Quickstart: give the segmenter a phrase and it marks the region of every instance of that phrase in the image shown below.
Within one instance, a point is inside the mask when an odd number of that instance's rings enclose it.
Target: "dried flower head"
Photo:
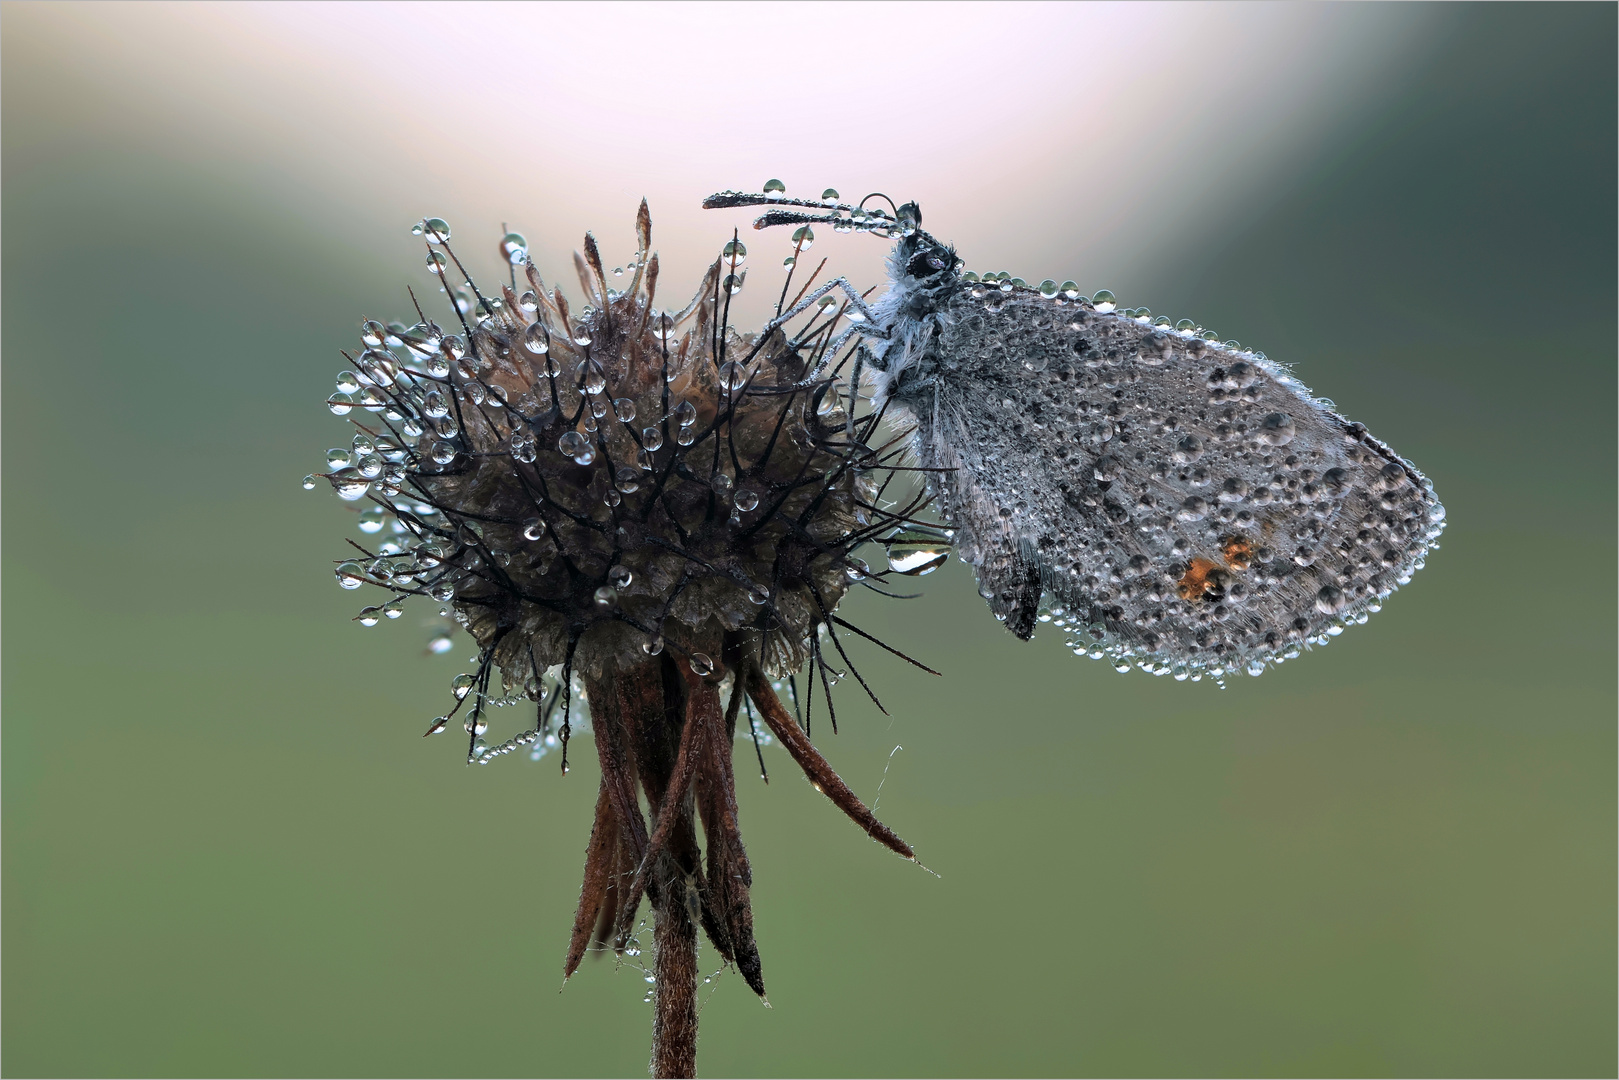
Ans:
[[[731,750],[742,710],[757,741],[755,710],[813,782],[875,839],[909,858],[912,850],[873,817],[811,745],[807,733],[817,680],[831,721],[831,686],[839,674],[823,655],[838,604],[853,583],[882,579],[852,553],[878,537],[895,542],[902,570],[942,561],[947,537],[914,528],[926,495],[884,510],[880,494],[899,449],[872,445],[879,417],[850,415],[853,400],[827,349],[844,310],[828,303],[789,337],[780,318],[755,335],[729,326],[730,299],[745,280],[743,244],[729,242],[689,304],[672,312],[654,307],[659,271],[644,200],[636,221],[637,249],[622,292],[612,287],[593,236],[575,260],[585,304],[575,311],[560,289],[547,289],[515,232],[501,241],[512,279],[496,296],[477,289],[451,247],[449,225],[436,217],[418,224],[433,274],[464,279],[469,295],[450,287],[459,333],[448,333],[419,310],[415,326],[370,322],[329,406],[355,423],[352,449],[329,452],[326,477],[343,500],[369,500],[360,528],[380,540],[337,568],[340,585],[386,589],[389,599],[360,613],[362,624],[397,616],[405,598],[427,595],[468,631],[480,649],[477,669],[454,680],[455,707],[431,725],[435,735],[462,713],[470,762],[487,763],[520,747],[560,744],[565,772],[576,684],[586,699],[603,776],[565,977],[591,945],[630,950],[642,895],[652,904],[657,949],[654,1072],[686,1075],[695,1065],[696,925],[760,996],[765,992],[749,902],[751,873],[738,828]],[[496,747],[484,743],[491,705],[533,702],[535,725]],[[808,664],[813,668],[800,724],[772,687]],[[794,258],[814,239],[806,228],[795,237]]]

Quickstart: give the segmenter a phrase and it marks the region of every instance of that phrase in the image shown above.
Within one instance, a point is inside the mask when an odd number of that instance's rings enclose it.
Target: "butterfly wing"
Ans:
[[[950,470],[935,482],[942,511],[958,530],[958,550],[977,570],[981,593],[1019,637],[1033,632],[1043,589],[1057,599],[1089,650],[1148,667],[1260,671],[1268,660],[1360,620],[1415,571],[1442,528],[1443,511],[1425,477],[1363,428],[1337,415],[1282,369],[1261,357],[1078,302],[1061,303],[1032,291],[962,290],[912,347],[926,354],[910,384],[893,395],[917,417],[916,450],[923,466]]]
[[[919,422],[914,443],[920,464],[937,472],[932,487],[942,515],[955,529],[955,550],[975,568],[980,592],[994,612],[1019,638],[1028,639],[1035,628],[1045,577],[1040,560],[1025,545],[1021,521],[1013,521],[1011,507],[1016,505],[1014,480],[1026,465],[1020,453],[1018,461],[1006,460],[982,435],[1005,419],[1010,410],[988,409],[962,380],[937,379],[912,406]]]

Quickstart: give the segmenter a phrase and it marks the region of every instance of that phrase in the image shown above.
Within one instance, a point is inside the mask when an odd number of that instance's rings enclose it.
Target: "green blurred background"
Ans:
[[[399,318],[427,280],[408,223],[442,213],[490,273],[501,221],[524,228],[547,276],[558,276],[586,225],[626,256],[635,201],[650,195],[668,283],[685,290],[737,220],[695,209],[707,192],[783,176],[792,192],[880,187],[917,200],[975,269],[1075,279],[1262,347],[1427,471],[1450,512],[1443,548],[1383,613],[1323,651],[1223,691],[1075,660],[1052,632],[1020,645],[990,618],[959,563],[931,576],[910,605],[857,596],[850,617],[949,674],[938,680],[858,648],[892,720],[847,693],[827,756],[869,801],[891,760],[879,808],[938,878],[871,845],[770,749],[771,785],[738,769],[770,1012],[729,974],[704,1007],[700,1067],[711,1075],[1611,1075],[1615,1073],[1615,6],[652,9],[7,5],[3,24],[4,440],[3,1068],[7,1075],[639,1075],[651,1020],[639,972],[594,961],[557,994],[597,779],[588,741],[565,779],[549,758],[464,769],[455,743],[419,739],[471,648],[428,657],[426,609],[370,631],[349,620],[362,601],[331,582],[352,509],[297,482],[348,436],[321,404],[364,315]],[[874,281],[881,245],[827,236],[834,265]],[[782,252],[760,236],[750,298],[761,304]]]

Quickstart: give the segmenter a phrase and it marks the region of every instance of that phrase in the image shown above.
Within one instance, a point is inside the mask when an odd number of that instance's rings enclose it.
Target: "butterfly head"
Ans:
[[[921,229],[922,216],[917,202],[897,205],[885,195],[876,192],[853,204],[836,201],[834,191],[821,200],[791,199],[779,191],[773,194],[726,191],[710,196],[702,205],[710,209],[764,205],[771,208],[753,222],[755,228],[828,225],[841,232],[862,232],[897,241],[888,261],[889,290],[873,304],[876,333],[862,343],[860,366],[877,373],[876,403],[885,400],[890,392],[903,396],[906,391],[918,391],[934,366],[925,354],[926,344],[936,330],[939,316],[962,285],[960,271],[962,263],[952,247]],[[886,212],[878,203],[887,202]]]

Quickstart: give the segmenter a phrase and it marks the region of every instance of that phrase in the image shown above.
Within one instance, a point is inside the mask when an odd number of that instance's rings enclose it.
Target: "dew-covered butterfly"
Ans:
[[[773,205],[754,226],[819,224],[899,238],[888,262],[888,290],[869,307],[844,279],[826,284],[782,317],[784,321],[835,288],[846,293],[859,368],[869,371],[873,406],[909,414],[917,463],[929,470],[939,510],[956,532],[955,549],[975,568],[981,594],[1013,633],[1024,639],[1051,616],[1071,632],[1074,651],[1180,677],[1261,671],[1365,619],[1419,568],[1443,529],[1444,511],[1423,473],[1268,358],[1196,326],[1117,306],[1111,292],[1084,297],[1072,282],[1030,285],[1006,274],[966,274],[953,248],[924,231],[914,202],[886,212],[836,201],[724,192],[704,201],[708,208]]]

